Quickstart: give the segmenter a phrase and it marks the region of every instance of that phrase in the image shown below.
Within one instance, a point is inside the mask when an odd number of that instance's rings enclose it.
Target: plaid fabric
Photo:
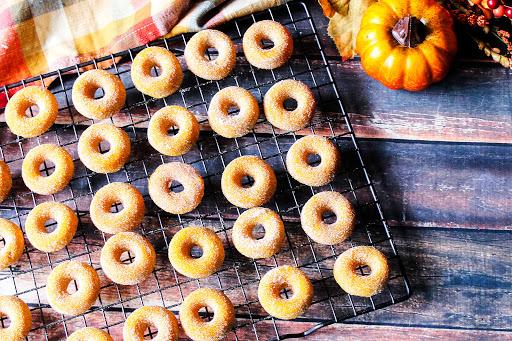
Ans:
[[[173,35],[213,26],[236,17],[284,3],[287,0],[205,0],[201,1],[181,0],[1,0],[0,5],[0,86],[33,76],[147,43],[165,35]],[[203,26],[199,26],[197,22],[208,22]],[[203,19],[212,13],[210,20]],[[222,3],[222,10],[216,10]]]

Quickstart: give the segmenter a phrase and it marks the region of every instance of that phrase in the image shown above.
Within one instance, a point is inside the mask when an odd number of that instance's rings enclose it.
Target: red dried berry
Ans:
[[[495,9],[499,7],[502,3],[501,4],[501,0],[487,0],[487,7],[490,9]]]
[[[493,9],[493,14],[495,18],[499,18],[503,16],[505,13],[505,6],[501,5],[495,9]]]
[[[512,19],[512,7],[506,7],[505,10],[505,14],[507,17]]]

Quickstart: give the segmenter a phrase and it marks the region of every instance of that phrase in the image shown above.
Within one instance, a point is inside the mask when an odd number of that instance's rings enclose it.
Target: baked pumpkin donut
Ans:
[[[0,295],[0,316],[7,316],[10,321],[10,325],[5,328],[0,328],[0,340],[19,341],[25,340],[32,326],[32,318],[30,310],[27,304],[19,298],[15,296]]]
[[[179,334],[179,328],[177,319],[172,312],[162,307],[156,306],[145,306],[140,308],[139,308],[129,315],[123,327],[123,337],[124,341],[142,341],[146,339],[144,337],[145,331],[148,327],[157,328],[157,336],[151,340],[172,341],[178,340]]]
[[[308,278],[300,269],[291,266],[285,265],[273,269],[267,272],[261,279],[258,288],[258,298],[265,311],[274,317],[286,320],[291,320],[301,315],[308,309],[312,302],[313,296],[313,286]],[[286,289],[291,289],[291,296],[287,298],[281,297],[281,292]]]
[[[74,169],[73,159],[69,153],[63,148],[53,144],[42,144],[30,150],[26,155],[22,163],[22,177],[25,184],[30,190],[38,194],[45,195],[55,194],[65,188],[73,177]],[[40,167],[44,161],[51,161],[55,166],[53,173],[47,176],[43,176],[40,171]]]
[[[286,27],[272,20],[262,20],[251,25],[244,34],[242,42],[243,46],[243,50],[248,62],[254,66],[261,69],[272,69],[277,68],[285,64],[292,55],[294,46],[292,36]],[[270,40],[274,45],[270,48],[266,49],[262,44],[262,40]]]
[[[100,286],[100,280],[98,275],[94,269],[88,264],[76,261],[66,261],[55,267],[50,273],[47,279],[46,292],[48,302],[53,309],[59,313],[66,315],[78,315],[87,311],[94,303],[99,296]],[[72,294],[67,292],[68,285],[74,280],[77,285],[77,291]]]
[[[131,184],[118,182],[114,182],[107,185],[98,190],[91,200],[90,209],[90,216],[93,223],[98,229],[105,233],[114,234],[133,230],[141,224],[144,217],[145,206],[142,194]],[[111,207],[116,204],[122,204],[123,208],[120,212],[111,212]]]
[[[8,165],[4,161],[0,161],[0,203],[6,199],[12,187],[12,178]]]
[[[293,144],[287,153],[286,158],[286,164],[288,172],[294,179],[303,184],[311,186],[324,186],[331,182],[334,178],[338,169],[340,161],[340,154],[335,144],[330,141],[325,137],[309,135],[301,138]],[[320,164],[312,166],[308,161],[308,157],[315,154],[320,156]]]
[[[220,135],[227,138],[234,138],[243,136],[250,132],[254,127],[259,117],[259,109],[257,100],[248,90],[235,86],[231,86],[221,90],[214,95],[210,103],[208,110],[208,118],[211,128]],[[239,112],[235,114],[230,114],[229,111],[233,106],[239,108]]]
[[[304,231],[311,239],[320,244],[331,245],[337,244],[347,239],[351,235],[356,223],[356,215],[353,207],[349,200],[344,197],[341,193],[332,191],[325,191],[313,195],[305,204],[301,212],[301,224]],[[336,217],[336,221],[332,223],[325,223],[323,216],[327,213],[334,213]]]
[[[123,285],[135,285],[145,280],[152,272],[156,263],[156,253],[151,243],[145,237],[133,232],[120,232],[107,240],[101,251],[100,262],[105,275],[114,282]],[[134,258],[131,263],[125,263],[121,261],[121,255],[127,251],[131,253]]]
[[[234,205],[245,208],[250,208],[260,206],[269,201],[274,194],[277,186],[277,180],[274,172],[271,166],[263,160],[255,156],[242,156],[235,159],[228,164],[222,174],[221,183],[222,192],[228,201]],[[254,183],[247,188],[241,183],[245,176],[253,179]]]
[[[97,173],[113,173],[119,171],[129,159],[131,150],[130,139],[127,133],[123,130],[111,124],[105,123],[98,123],[90,126],[82,133],[79,139],[77,149],[79,158],[87,168]],[[100,143],[104,141],[108,142],[110,146],[109,150],[104,153],[100,152]]]
[[[65,341],[114,341],[112,337],[105,331],[94,327],[86,327],[78,330],[72,333]]]
[[[23,233],[19,226],[12,222],[4,218],[0,218],[0,236],[4,241],[4,245],[0,249],[0,271],[12,265],[18,261],[22,255],[24,250],[25,245],[24,240]]]
[[[267,119],[272,125],[282,130],[293,131],[304,128],[311,120],[314,115],[316,107],[316,101],[314,95],[307,85],[299,81],[287,79],[274,84],[266,93],[263,100],[264,112]],[[284,105],[284,102],[289,99],[296,100],[297,106],[294,110],[287,110]]]
[[[5,119],[8,126],[14,134],[27,138],[39,136],[48,130],[54,123],[57,117],[58,111],[58,104],[54,95],[46,89],[35,86],[30,86],[17,91],[8,102],[5,108]],[[34,105],[38,107],[38,114],[32,117],[27,116],[26,112],[30,107]]]
[[[72,209],[66,205],[58,202],[44,202],[34,207],[28,214],[25,224],[25,232],[30,243],[38,250],[49,253],[58,251],[62,249],[71,242],[76,232],[78,224],[78,218]],[[44,224],[51,219],[56,220],[56,228],[50,233]]]
[[[153,46],[146,48],[137,54],[133,61],[131,68],[131,77],[134,85],[138,90],[147,95],[157,98],[163,98],[172,94],[178,90],[183,80],[183,73],[178,59],[173,53],[162,47]],[[160,73],[158,76],[151,76],[151,70],[154,66],[158,68]]]
[[[200,132],[200,127],[195,115],[185,108],[178,106],[167,106],[157,111],[151,118],[148,125],[147,135],[148,140],[152,147],[162,154],[170,156],[179,156],[187,153],[198,140]],[[178,130],[177,134],[173,136],[169,136],[168,130],[173,126],[177,126]]]
[[[172,162],[158,166],[149,179],[149,184],[148,188],[149,194],[154,203],[163,210],[169,213],[176,214],[182,214],[187,213],[195,209],[200,203],[204,194],[204,182],[198,171],[191,166],[187,164],[179,162]],[[180,192],[173,192],[170,188],[173,181],[179,182],[185,188]]]
[[[389,275],[389,267],[387,259],[380,251],[373,247],[369,246],[358,246],[349,249],[342,253],[337,259],[334,265],[333,271],[334,277],[336,281],[344,291],[351,295],[366,297],[370,297],[382,291],[387,283]],[[357,272],[357,267],[368,266],[371,272],[369,275],[362,275]]]
[[[209,288],[200,288],[189,294],[184,300],[180,308],[180,321],[186,335],[193,340],[222,340],[231,329],[235,322],[235,310],[232,303],[226,295],[220,290]],[[213,318],[207,322],[203,320],[199,313],[200,308],[206,308],[213,313]]]
[[[120,79],[114,75],[104,70],[98,69],[94,69],[82,73],[74,82],[72,90],[72,100],[76,110],[81,114],[87,118],[100,120],[108,118],[117,113],[122,109],[126,99],[126,91]],[[104,96],[95,100],[95,93],[99,88],[103,89]]]
[[[250,258],[267,258],[272,256],[278,252],[284,243],[285,237],[285,231],[283,222],[277,213],[267,208],[258,207],[252,208],[242,213],[235,222],[232,231],[232,238],[235,248],[243,255]],[[263,238],[257,240],[253,235],[253,230],[258,225],[263,226],[265,233]]]
[[[185,60],[189,70],[199,77],[208,80],[219,80],[224,78],[230,74],[236,63],[236,47],[227,35],[217,30],[208,29],[200,31],[193,35],[186,45],[184,52]],[[208,48],[215,48],[218,52],[217,58],[210,60],[206,57],[206,52]]]
[[[220,269],[224,261],[224,248],[221,240],[213,230],[205,227],[201,227],[189,226],[179,231],[173,236],[169,245],[168,257],[173,267],[180,273],[191,278],[206,278]],[[192,257],[191,252],[193,247],[199,247],[203,254],[198,258]]]

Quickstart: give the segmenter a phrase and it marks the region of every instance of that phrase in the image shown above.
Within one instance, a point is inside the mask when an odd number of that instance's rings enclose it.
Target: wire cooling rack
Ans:
[[[40,84],[49,87],[59,101],[59,117],[52,129],[38,138],[26,139],[12,135],[4,123],[0,123],[0,158],[7,162],[13,175],[13,190],[10,197],[0,204],[0,216],[10,219],[23,227],[27,214],[36,204],[52,200],[65,203],[75,210],[80,220],[79,230],[65,250],[49,254],[34,249],[28,242],[23,256],[15,266],[0,272],[0,293],[17,295],[30,305],[34,323],[28,339],[61,340],[77,329],[88,325],[101,328],[116,336],[121,335],[123,323],[129,313],[143,305],[161,305],[176,313],[185,295],[201,286],[221,288],[236,306],[237,322],[228,339],[282,339],[307,335],[326,325],[337,322],[400,302],[409,296],[409,286],[368,173],[363,162],[351,124],[344,110],[312,19],[306,5],[300,1],[291,3],[230,22],[220,29],[230,35],[239,48],[237,65],[232,75],[221,81],[203,81],[187,70],[181,90],[165,99],[148,98],[135,89],[130,78],[130,61],[144,46],[56,71],[4,87],[1,95],[9,96],[8,91],[16,87]],[[139,231],[152,242],[158,253],[157,264],[151,277],[138,286],[117,286],[105,277],[99,263],[99,253],[107,237],[91,225],[88,209],[91,198],[99,188],[113,181],[129,182],[144,194],[147,214]],[[231,227],[241,211],[227,202],[220,191],[220,178],[225,165],[238,156],[249,154],[260,156],[272,165],[278,178],[278,188],[274,199],[265,206],[277,211],[286,223],[287,241],[285,246],[275,257],[255,261],[241,256],[231,244]],[[109,71],[119,76],[127,90],[126,107],[110,120],[129,134],[132,142],[132,157],[121,171],[106,175],[91,173],[78,159],[76,149],[79,136],[91,121],[78,114],[71,103],[71,88],[77,72],[111,64]],[[241,86],[252,92],[261,103],[264,94],[275,82],[289,78],[299,79],[311,87],[319,104],[318,112],[309,128],[296,132],[286,132],[275,129],[261,116],[253,132],[242,138],[226,139],[209,131],[206,113],[210,99],[219,89],[233,85]],[[313,303],[306,313],[295,321],[304,323],[285,323],[268,316],[257,300],[257,288],[260,277],[273,267],[286,264],[300,267],[313,282],[315,291]],[[299,219],[301,207],[313,194],[324,190],[335,190],[343,193],[355,206],[358,218],[357,227],[350,240],[335,246],[326,246],[312,242],[300,228]],[[190,225],[198,225],[212,227],[223,241],[226,251],[226,260],[221,270],[207,279],[193,280],[178,274],[166,259],[169,240],[180,228]],[[53,267],[69,259],[85,261],[98,270],[102,283],[99,299],[90,310],[79,316],[63,316],[52,310],[47,302],[45,291],[46,278]],[[147,178],[159,164],[176,160],[192,164],[205,178],[205,196],[200,206],[190,214],[174,216],[160,210],[150,201],[147,190]],[[374,245],[388,257],[391,267],[389,284],[383,292],[370,298],[353,297],[343,292],[333,279],[332,267],[337,255],[355,245]],[[285,154],[293,142],[303,134],[317,134],[329,137],[339,148],[342,154],[342,168],[332,184],[317,189],[299,184],[285,172]],[[197,144],[190,152],[179,158],[162,156],[148,145],[145,128],[152,114],[160,108],[173,104],[182,105],[195,113],[204,129]],[[67,149],[74,158],[75,174],[69,186],[60,193],[50,196],[37,195],[27,189],[20,176],[21,163],[27,151],[40,143],[55,143]],[[295,43],[295,52],[287,65],[272,71],[255,69],[246,62],[240,48],[242,34],[252,23],[264,19],[272,19],[284,24],[292,33]],[[189,34],[151,44],[165,47],[177,55],[185,68],[182,56]],[[41,169],[42,173],[52,173],[53,165],[45,161]],[[124,254],[124,261],[131,262],[131,255]],[[156,330],[149,328],[148,335],[153,336]],[[0,121],[4,121],[3,108],[0,112]],[[8,322],[1,318],[2,327]]]

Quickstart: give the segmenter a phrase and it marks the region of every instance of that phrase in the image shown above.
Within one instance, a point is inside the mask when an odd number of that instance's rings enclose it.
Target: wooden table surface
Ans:
[[[412,297],[405,302],[322,329],[308,339],[314,340],[351,339],[387,340],[430,339],[512,339],[512,141],[512,71],[474,57],[473,53],[461,52],[446,80],[418,93],[390,90],[365,75],[358,60],[341,62],[334,45],[326,33],[327,23],[316,1],[309,1],[311,12],[326,50],[345,108],[349,113],[387,218],[412,285]],[[315,324],[288,322],[281,324],[281,331],[293,332]]]

